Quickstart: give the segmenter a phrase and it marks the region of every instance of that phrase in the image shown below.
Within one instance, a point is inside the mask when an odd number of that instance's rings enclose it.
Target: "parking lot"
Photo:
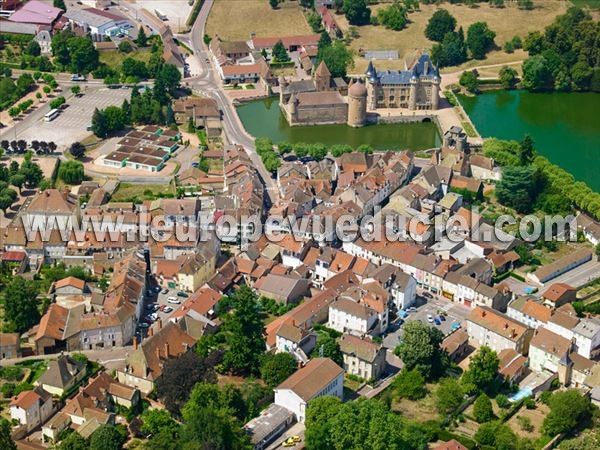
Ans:
[[[138,330],[138,335],[147,336],[149,329],[153,328],[156,333],[158,326],[157,321],[161,319],[163,326],[167,323],[169,319],[181,306],[189,297],[181,297],[177,295],[178,289],[169,289],[167,293],[163,293],[162,290],[157,294],[147,297],[142,317],[142,321],[146,320],[150,314],[156,314],[156,320],[151,320],[152,324],[149,328],[139,327]],[[168,297],[175,297],[180,303],[178,304],[168,303]],[[167,308],[168,307],[172,309],[167,311],[156,309],[161,307]]]
[[[428,323],[432,326],[440,329],[445,335],[449,334],[452,329],[453,324],[459,323],[464,327],[464,320],[469,313],[470,309],[447,300],[434,297],[428,298],[424,296],[418,295],[417,298],[416,312],[408,312],[407,316],[403,319],[398,318],[390,324],[387,335],[383,339],[384,346],[390,349],[394,349],[400,341],[403,332],[401,323],[413,320],[418,320],[424,323]],[[442,311],[445,316],[445,320],[440,321],[439,326],[428,321],[429,315],[435,318],[441,315]]]
[[[81,87],[83,95],[79,97],[72,96],[67,100],[68,107],[61,112],[59,116],[50,122],[46,122],[43,117],[34,124],[20,134],[20,138],[28,141],[37,140],[54,141],[62,150],[76,141],[81,141],[91,133],[87,129],[91,124],[92,116],[95,108],[103,109],[109,106],[120,106],[125,98],[129,98],[132,90],[126,89],[90,88],[86,90],[86,85],[82,82]],[[67,98],[67,92],[62,92]]]

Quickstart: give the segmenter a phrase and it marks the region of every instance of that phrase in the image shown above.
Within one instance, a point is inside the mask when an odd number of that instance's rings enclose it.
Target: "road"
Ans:
[[[576,288],[578,288],[600,277],[600,263],[594,257],[594,259],[559,276],[545,283],[544,288],[540,289],[538,294],[541,296],[552,285],[556,283],[565,283]]]
[[[181,39],[191,46],[195,53],[189,58],[196,58],[201,73],[197,76],[185,79],[192,89],[216,100],[223,114],[223,122],[225,133],[229,141],[234,144],[239,144],[244,147],[255,166],[266,188],[268,200],[272,205],[277,192],[276,182],[265,168],[260,157],[256,152],[253,138],[245,130],[231,101],[223,91],[220,79],[212,65],[210,55],[203,40],[205,25],[214,0],[207,0],[202,7],[197,19],[192,28],[190,34],[186,36],[182,35]]]
[[[114,369],[124,367],[124,363],[129,353],[133,350],[133,346],[128,346],[122,347],[108,349],[88,350],[80,350],[72,352],[64,352],[64,354],[70,355],[74,353],[83,353],[91,360],[96,361],[111,370]],[[34,355],[25,357],[9,359],[1,360],[2,366],[7,366],[28,360],[55,359],[60,355],[55,353],[54,354],[40,355]]]

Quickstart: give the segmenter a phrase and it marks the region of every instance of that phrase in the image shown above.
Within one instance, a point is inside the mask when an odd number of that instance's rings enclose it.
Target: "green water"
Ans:
[[[284,117],[280,109],[276,97],[245,103],[237,108],[238,114],[247,132],[256,137],[269,137],[274,142],[288,141],[292,143],[301,142],[311,143],[320,142],[327,145],[340,144],[347,144],[355,148],[362,144],[368,144],[377,150],[394,149],[401,149],[422,150],[438,146],[442,143],[436,125],[431,123],[384,124],[372,125],[361,128],[354,128],[343,125],[298,126],[290,127]]]
[[[535,141],[537,151],[559,166],[568,171],[577,179],[585,182],[594,190],[600,192],[600,94],[590,93],[531,93],[524,91],[489,91],[474,97],[461,96],[460,100],[482,137],[495,137],[503,139],[520,139],[528,132]]]

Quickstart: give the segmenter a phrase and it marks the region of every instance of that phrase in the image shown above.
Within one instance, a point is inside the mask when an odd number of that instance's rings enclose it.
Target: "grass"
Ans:
[[[217,33],[223,40],[249,40],[251,32],[260,37],[304,35],[311,34],[312,32],[296,2],[286,2],[281,4],[278,9],[274,10],[270,7],[269,2],[265,0],[215,0],[209,16],[205,32],[213,38]]]
[[[458,26],[462,26],[466,34],[467,28],[472,24],[479,21],[487,22],[489,26],[496,34],[495,42],[500,47],[508,40],[517,35],[524,37],[529,31],[540,30],[553,21],[556,16],[564,12],[560,6],[560,2],[552,0],[536,0],[535,4],[536,8],[532,11],[519,10],[516,6],[512,6],[500,9],[492,8],[486,4],[482,4],[477,8],[470,8],[464,5],[456,5],[444,3],[442,7],[450,12],[457,20]],[[394,61],[377,61],[375,66],[379,69],[396,69],[404,67],[402,59],[410,57],[416,50],[432,48],[433,42],[428,40],[424,35],[424,31],[430,18],[438,8],[434,5],[420,4],[420,11],[409,14],[410,23],[404,30],[398,31],[388,30],[381,26],[373,26],[369,25],[358,27],[359,37],[352,42],[351,46],[356,52],[354,73],[363,73],[366,69],[368,61],[358,55],[358,49],[369,50],[398,50],[400,60]],[[525,52],[519,51],[512,54],[507,54],[502,51],[492,51],[486,60],[469,62],[470,66],[504,63],[520,60],[525,57]],[[336,18],[342,30],[346,31],[349,27],[348,23],[344,16],[337,15]],[[374,14],[386,4],[370,6]]]
[[[150,48],[146,48],[148,49],[133,51],[129,53],[124,53],[117,50],[109,51],[104,51],[100,52],[100,62],[104,63],[108,66],[116,70],[120,70],[122,65],[123,60],[129,57],[138,60],[142,61],[146,63],[150,60],[151,54]]]
[[[571,3],[575,6],[582,7],[588,7],[595,10],[600,9],[600,2],[597,0],[571,0]]]
[[[461,126],[468,137],[477,137],[477,133],[473,127],[469,122],[465,121],[462,121],[464,122],[461,122]]]
[[[161,184],[141,184],[121,183],[110,200],[114,202],[125,201],[129,201],[133,198],[143,199],[148,198],[155,198],[160,196],[173,195],[175,192],[172,184],[167,185]]]

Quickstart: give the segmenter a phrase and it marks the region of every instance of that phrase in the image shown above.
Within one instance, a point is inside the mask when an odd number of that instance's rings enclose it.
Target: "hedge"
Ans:
[[[204,2],[204,0],[196,0],[186,24],[189,28],[193,25],[197,18]]]

